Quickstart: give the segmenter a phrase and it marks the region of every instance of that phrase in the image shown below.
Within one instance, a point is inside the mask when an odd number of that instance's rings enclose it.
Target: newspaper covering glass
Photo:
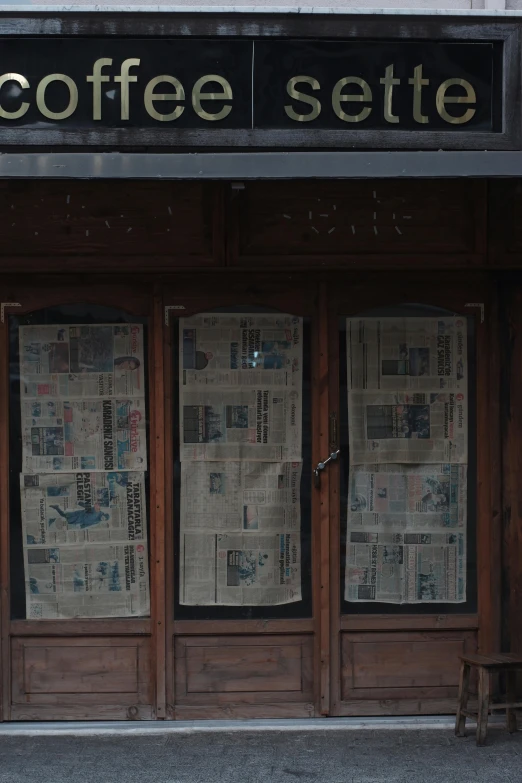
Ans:
[[[182,460],[228,460],[295,461],[301,459],[301,394],[295,389],[233,389],[225,387],[221,390],[193,389],[184,389],[182,395],[181,421],[182,443]]]
[[[374,601],[399,604],[409,604],[433,602],[459,603],[466,601],[466,560],[465,531],[446,533],[350,533],[347,549],[345,597],[347,601]],[[368,543],[357,543],[358,536],[367,538]]]
[[[428,318],[347,319],[348,400],[350,427],[350,451],[352,464],[381,462],[386,463],[467,462],[467,343],[465,318],[459,317],[438,319]]]
[[[23,537],[25,546],[40,545],[72,545],[134,541],[147,541],[147,524],[145,482],[145,474],[141,472],[83,473],[72,474],[21,474],[21,494]]]
[[[351,468],[348,504],[349,529],[353,531],[365,531],[384,532],[390,529],[397,533],[407,529],[436,530],[465,527],[467,515],[467,466],[446,464],[415,466],[391,464],[387,465],[356,465]]]
[[[186,532],[181,535],[180,580],[180,603],[191,605],[223,605],[238,606],[251,605],[260,606],[285,604],[301,600],[300,533],[245,534],[237,533],[209,534]]]
[[[300,487],[302,464],[302,319],[284,314],[204,314],[180,320],[179,354],[180,358],[181,507],[180,603],[190,605],[276,605],[301,600],[300,529],[301,520]]]
[[[19,335],[22,454],[21,499],[27,614],[32,619],[145,616],[149,614],[149,590],[145,472],[147,468],[145,372],[142,324],[21,326]]]
[[[350,390],[380,390],[393,392],[413,390],[426,391],[456,389],[465,392],[467,385],[467,342],[465,317],[422,318],[418,317],[356,318],[347,319],[348,372],[348,385]]]
[[[460,392],[418,392],[414,393],[396,392],[353,392],[349,393],[350,451],[352,464],[373,463],[437,463],[441,462],[467,463],[467,400],[465,394]]]
[[[47,472],[147,470],[146,442],[146,416],[144,399],[92,399],[68,400],[56,399],[25,399],[22,403],[23,470],[27,473]]]
[[[46,398],[107,397],[131,396],[138,397],[144,395],[143,325],[126,323],[114,325],[71,325],[21,326],[19,340],[22,397]]]
[[[345,597],[347,601],[374,601],[391,603],[464,602],[466,598],[467,448],[467,343],[466,320],[461,317],[442,318],[369,318],[347,319],[348,386],[350,468],[347,527]]]
[[[33,546],[24,548],[27,614],[29,619],[58,619],[80,617],[111,617],[144,616],[149,614],[149,596],[147,550],[145,542],[129,543],[116,544],[82,544],[78,546],[67,545],[44,548]]]
[[[235,315],[202,314],[181,320],[180,337],[180,353],[182,382],[183,386],[205,385],[238,387],[247,386],[270,387],[295,387],[301,390],[302,380],[302,319],[284,314],[247,314]]]
[[[375,601],[397,603],[413,603],[430,601],[461,602],[465,600],[466,574],[467,466],[444,464],[419,466],[395,465],[353,466],[350,473],[345,594],[346,601]]]
[[[203,528],[212,531],[298,531],[300,527],[300,501],[301,463],[269,463],[228,461],[224,462],[186,462],[181,465],[181,530],[186,531]]]

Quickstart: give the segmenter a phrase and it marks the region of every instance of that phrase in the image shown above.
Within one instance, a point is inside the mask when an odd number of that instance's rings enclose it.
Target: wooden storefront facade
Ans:
[[[522,587],[522,416],[518,399],[522,385],[522,180],[486,178],[402,178],[249,180],[67,179],[7,178],[0,182],[0,717],[3,721],[105,719],[131,720],[448,714],[456,710],[459,653],[477,650],[522,651],[519,610]],[[41,620],[26,618],[20,511],[16,498],[20,469],[17,386],[16,343],[19,326],[123,318],[146,325],[149,468],[148,486],[150,617]],[[302,601],[274,607],[184,606],[179,599],[179,468],[177,343],[179,318],[201,313],[250,311],[287,313],[305,319],[302,517]],[[367,314],[428,314],[444,312],[467,320],[470,337],[470,388],[467,593],[465,603],[408,605],[349,603],[343,599],[348,465],[346,318]],[[90,141],[53,137],[57,130],[22,130],[7,143],[32,152],[43,144],[76,144],[87,154]],[[123,15],[114,35],[172,34],[178,34],[183,21],[154,22]],[[518,148],[520,102],[503,107],[503,125],[487,143],[505,150]],[[518,40],[518,29],[475,25],[452,32],[455,40]],[[361,145],[437,149],[443,134],[405,142],[397,130],[390,142],[379,131]],[[449,148],[479,149],[487,133],[454,135]],[[386,23],[362,23],[359,38],[391,37]],[[101,19],[78,19],[74,34],[100,34]],[[339,448],[340,452],[314,483],[313,467]],[[311,35],[307,17],[287,29],[296,37]],[[505,70],[503,84],[514,96],[519,82]],[[271,35],[269,19],[253,34],[251,24],[243,35]],[[410,33],[423,40],[428,32],[410,19]],[[330,20],[322,20],[321,37],[333,34]],[[203,20],[194,19],[194,31],[203,36]],[[196,135],[184,142],[190,150],[197,150]],[[289,134],[280,146],[293,148]],[[233,142],[242,150],[246,136]],[[143,143],[152,145],[150,128]],[[296,135],[295,148],[306,143]]]

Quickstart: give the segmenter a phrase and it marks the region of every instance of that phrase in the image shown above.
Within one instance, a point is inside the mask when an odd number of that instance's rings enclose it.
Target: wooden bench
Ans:
[[[522,654],[477,654],[460,656],[461,663],[458,705],[456,717],[455,734],[461,737],[465,736],[465,725],[467,717],[477,719],[477,745],[485,745],[486,741],[488,715],[490,711],[501,710],[506,710],[506,720],[508,732],[512,733],[517,730],[517,722],[515,709],[522,708],[522,702],[515,702],[517,671],[522,671]],[[490,676],[497,673],[506,673],[506,702],[490,704]],[[471,667],[476,667],[478,671],[478,712],[471,712],[467,709],[471,671]]]

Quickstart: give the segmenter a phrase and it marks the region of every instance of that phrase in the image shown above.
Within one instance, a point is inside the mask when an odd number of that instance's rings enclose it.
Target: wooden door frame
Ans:
[[[160,307],[150,279],[144,275],[137,284],[121,285],[121,278],[113,276],[93,277],[39,275],[35,273],[28,284],[18,276],[3,277],[1,283],[1,302],[17,303],[4,309],[4,320],[0,325],[0,366],[3,370],[0,392],[0,514],[1,654],[1,667],[3,706],[3,720],[20,719],[17,709],[12,708],[11,699],[12,688],[11,643],[26,636],[51,641],[56,638],[71,639],[71,644],[77,644],[79,637],[100,637],[118,637],[136,637],[137,649],[143,650],[144,637],[151,637],[151,655],[139,661],[140,672],[149,667],[153,685],[143,692],[150,704],[142,717],[164,717],[159,709],[164,702],[164,685],[152,661],[164,659],[165,638],[164,603],[159,591],[152,589],[158,583],[164,556],[162,537],[162,506],[153,500],[164,493],[163,484],[159,487],[155,485],[156,466],[163,450],[163,403],[155,398],[162,395],[161,374],[156,377],[158,336],[163,339],[162,322],[157,323]],[[148,317],[149,410],[150,466],[151,487],[149,507],[150,529],[149,547],[151,591],[151,617],[145,618],[62,620],[11,620],[10,596],[9,511],[9,315],[22,315],[48,307],[76,304],[90,304],[120,309],[140,317]],[[86,717],[80,709],[64,709],[48,704],[34,710],[22,708],[24,719],[63,719],[65,712],[70,717]],[[102,705],[93,717],[114,717]]]
[[[500,644],[501,586],[501,474],[500,453],[498,303],[495,282],[486,273],[474,272],[472,277],[461,272],[447,273],[438,270],[429,272],[383,272],[346,276],[345,293],[335,280],[331,280],[328,295],[330,303],[329,333],[330,359],[330,409],[337,412],[343,403],[339,396],[339,379],[338,316],[348,317],[375,308],[412,302],[449,309],[468,317],[475,316],[477,356],[477,593],[478,608],[476,615],[354,615],[341,615],[339,544],[340,529],[339,486],[339,464],[332,466],[330,483],[331,547],[331,581],[330,585],[332,674],[331,681],[331,715],[343,714],[341,691],[341,632],[416,630],[462,630],[465,634],[476,628],[479,650],[498,649]],[[361,709],[372,715],[372,706],[361,704]],[[415,705],[404,703],[406,713]],[[373,709],[379,713],[380,704],[373,704]]]
[[[325,614],[328,610],[323,597],[328,591],[327,571],[328,561],[328,526],[317,522],[328,510],[328,486],[325,482],[321,491],[312,491],[312,617],[299,619],[239,620],[176,620],[174,613],[175,549],[173,517],[173,499],[172,495],[173,455],[169,442],[172,431],[171,409],[173,376],[172,359],[172,328],[165,328],[164,351],[166,412],[165,419],[167,430],[165,464],[166,552],[174,554],[167,557],[166,587],[167,595],[167,698],[169,718],[219,717],[303,717],[326,714],[329,694],[328,684],[329,634],[324,633]],[[313,635],[314,657],[314,691],[312,701],[295,707],[288,703],[280,710],[274,705],[236,705],[232,708],[222,707],[212,709],[176,703],[175,643],[180,637],[197,636],[204,640],[210,634],[233,636],[243,635],[251,641],[258,635]],[[164,284],[164,308],[166,324],[170,327],[174,319],[227,306],[248,305],[272,308],[277,311],[311,317],[312,380],[312,461],[315,465],[324,455],[323,435],[327,432],[327,405],[317,390],[324,387],[327,379],[327,363],[324,349],[326,330],[319,334],[319,313],[324,304],[324,292],[318,295],[317,282],[308,275],[283,273],[260,273],[253,276],[250,271],[223,270],[219,275],[199,272],[198,277],[177,275]]]

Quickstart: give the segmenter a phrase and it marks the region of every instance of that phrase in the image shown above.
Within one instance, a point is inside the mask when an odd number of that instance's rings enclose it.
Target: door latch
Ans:
[[[340,453],[340,449],[331,452],[328,458],[321,462],[319,462],[314,470],[314,484],[315,488],[320,489],[320,477],[321,473],[330,462],[335,461]]]

